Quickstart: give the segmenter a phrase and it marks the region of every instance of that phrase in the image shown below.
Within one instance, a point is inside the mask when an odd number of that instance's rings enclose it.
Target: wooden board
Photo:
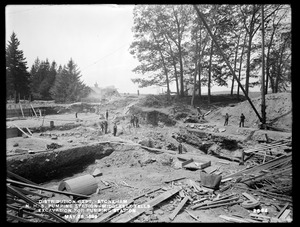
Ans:
[[[172,214],[169,215],[169,219],[172,220],[173,220],[185,204],[188,200],[188,197],[185,197],[175,209],[172,213]]]
[[[231,217],[224,215],[219,215],[219,217],[228,221],[240,223],[247,223],[249,222],[245,220],[240,218]]]
[[[127,212],[112,220],[110,221],[113,222],[124,223],[128,222],[133,219],[137,217],[154,206],[158,205],[158,204],[172,196],[177,193],[182,189],[178,187],[165,192],[149,201],[143,204],[142,203],[142,207],[148,207],[146,208],[140,208],[135,211],[137,212]],[[150,204],[150,208],[149,206]]]
[[[111,210],[104,214],[100,217],[92,220],[89,222],[95,223],[106,222],[104,221],[108,219],[112,216],[121,210],[123,208],[117,207],[115,208],[111,208]],[[126,205],[124,206],[126,207],[134,202],[133,198],[132,200],[131,198],[130,200],[128,200],[126,204],[122,204],[122,205]]]
[[[198,169],[200,170],[205,168],[211,165],[211,161],[205,163],[193,162],[192,162],[183,166],[183,168],[188,169],[194,169],[198,170]]]

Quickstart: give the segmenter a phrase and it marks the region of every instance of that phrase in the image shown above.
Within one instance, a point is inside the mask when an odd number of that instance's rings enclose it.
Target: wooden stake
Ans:
[[[32,105],[31,103],[30,105],[36,117],[38,117],[35,110]]]
[[[19,102],[20,107],[23,118],[24,118],[24,115],[21,102]]]

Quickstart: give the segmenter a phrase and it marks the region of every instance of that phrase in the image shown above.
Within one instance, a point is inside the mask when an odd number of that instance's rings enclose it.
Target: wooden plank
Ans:
[[[23,118],[24,118],[24,115],[21,102],[19,102],[20,107]]]
[[[227,199],[215,201],[212,201],[207,203],[195,205],[191,207],[191,209],[195,210],[193,209],[206,208],[210,208],[210,206],[213,206],[217,204],[220,205],[225,205],[229,202],[236,200],[240,199],[238,198],[240,197],[236,197],[228,199]]]
[[[193,162],[194,160],[192,158],[186,161],[182,162],[182,167],[183,167],[188,164]]]
[[[280,217],[280,219],[285,220],[287,218],[291,211],[290,209],[286,209]]]
[[[222,206],[227,206],[236,204],[244,202],[241,200],[238,201],[234,201],[229,203],[213,204],[211,205],[198,208],[199,209],[203,209],[214,208]]]
[[[178,177],[170,180],[164,181],[164,183],[168,183],[174,181],[176,181],[187,178],[185,176],[183,177]]]
[[[6,216],[9,218],[16,220],[20,222],[27,223],[34,223],[34,222],[27,219],[12,215],[13,214],[6,213]]]
[[[82,198],[90,198],[90,196],[74,193],[64,191],[60,191],[52,189],[50,189],[34,185],[32,185],[16,181],[7,179],[6,182],[8,183],[15,184],[21,186],[33,188],[46,191],[52,192],[60,194],[63,194],[69,196],[74,196]]]
[[[169,219],[172,220],[176,217],[179,212],[188,200],[189,198],[186,196],[175,209],[172,213],[172,214],[169,215]]]
[[[26,127],[27,130],[31,136],[33,135],[31,131],[30,132],[29,128]]]
[[[287,208],[289,205],[289,203],[286,203],[284,206],[279,212],[276,217],[277,218],[279,219],[280,217]]]
[[[39,185],[31,181],[16,174],[8,170],[7,171],[7,175],[11,177],[13,177],[21,181],[29,184],[37,185]]]
[[[32,136],[26,133],[19,127],[15,124],[12,124],[19,129],[22,133],[29,137],[30,137]]]
[[[191,217],[200,222],[202,221],[196,216],[187,210],[185,210]]]
[[[32,105],[31,103],[30,105],[36,117],[38,117],[35,110]]]
[[[25,210],[22,211],[22,212],[27,215],[29,215],[43,220],[48,222],[49,223],[58,223],[50,219],[48,219],[40,215],[33,213],[34,212],[29,212]],[[6,206],[11,209],[17,211],[20,209],[17,207],[15,207],[11,205],[7,204]]]
[[[142,214],[146,211],[172,196],[177,193],[182,189],[178,187],[170,190],[163,193],[157,197],[143,204],[142,203],[142,207],[150,207],[148,208],[140,208],[135,211],[137,212],[127,212],[112,220],[110,221],[113,222],[126,223]]]
[[[161,187],[157,187],[159,188],[156,188],[152,190],[150,190],[150,191],[137,196],[131,199],[135,200],[140,198],[144,196],[152,193],[161,189]]]
[[[36,196],[48,198],[50,198],[53,196],[45,195],[38,193],[23,189],[24,188],[20,188],[18,187],[12,186],[13,188],[25,194],[35,195]]]
[[[252,173],[261,171],[261,170],[270,168],[274,166],[282,163],[287,162],[292,160],[292,156],[290,155],[286,156],[281,156],[263,164],[249,168],[246,168],[242,170],[232,174],[230,174],[224,177],[223,180],[224,180],[228,178],[240,176],[240,175]]]
[[[121,210],[124,207],[116,207],[118,208],[113,208],[109,211],[100,217],[92,220],[89,222],[96,223],[104,222],[108,219]],[[133,203],[134,201],[135,200],[131,199],[129,200],[128,200],[126,204],[123,205],[126,207]]]
[[[231,217],[224,215],[219,215],[219,217],[228,221],[239,223],[247,223],[250,222],[243,219],[239,218]]]
[[[245,192],[243,192],[242,195],[243,195],[250,200],[254,201],[255,200],[256,202],[256,199],[249,194]]]
[[[211,166],[210,166],[206,168],[205,167],[204,171],[209,174],[210,174],[216,171],[217,169],[217,167]]]

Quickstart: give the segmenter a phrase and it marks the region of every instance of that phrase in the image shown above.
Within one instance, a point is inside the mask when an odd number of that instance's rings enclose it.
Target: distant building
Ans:
[[[87,98],[84,98],[80,101],[85,102],[100,102],[104,99],[108,99],[112,97],[120,97],[120,95],[116,88],[114,86],[110,86],[103,88],[99,87],[97,83],[97,81],[94,85],[94,87],[90,87],[90,93]]]

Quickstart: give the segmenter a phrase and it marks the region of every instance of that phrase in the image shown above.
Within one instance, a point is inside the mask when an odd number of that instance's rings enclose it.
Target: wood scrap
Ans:
[[[114,215],[122,209],[132,204],[133,204],[134,200],[132,199],[129,200],[128,199],[126,204],[122,204],[122,206],[111,208],[110,211],[109,211],[100,217],[92,220],[89,222],[95,223],[95,222],[97,223],[104,222],[108,219]]]
[[[39,185],[31,181],[16,174],[8,170],[7,169],[7,174],[10,178],[14,178],[23,182],[34,185]]]
[[[60,191],[52,189],[50,189],[34,185],[24,183],[8,179],[5,181],[8,183],[14,184],[19,186],[30,187],[28,188],[33,188],[46,191],[52,192],[60,194],[63,194],[69,196],[73,196],[81,198],[90,198],[90,196],[74,193],[64,191]]]
[[[212,205],[220,204],[218,205],[224,204],[222,205],[226,204],[225,205],[229,202],[236,200],[240,199],[238,198],[240,197],[233,197],[235,198],[225,199],[221,200],[223,199],[221,199],[217,201],[210,201],[206,203],[198,204],[197,204],[191,207],[191,209],[195,210],[194,209],[204,208],[208,208]]]
[[[180,179],[184,179],[187,177],[183,176],[185,177],[179,177],[169,180],[163,182],[165,183],[169,183],[175,181],[182,180]]]
[[[279,219],[280,217],[287,208],[289,205],[289,203],[286,203],[284,206],[279,212],[276,217],[277,218]]]
[[[279,219],[286,220],[286,219],[289,215],[291,212],[291,210],[290,209],[286,209],[282,214]]]
[[[225,203],[213,204],[210,205],[197,208],[198,209],[203,209],[214,208],[222,206],[227,206],[237,204],[242,203],[242,200],[237,200],[239,201],[234,201],[229,203]]]
[[[185,204],[189,199],[186,195],[183,200],[181,200],[180,204],[176,207],[174,211],[169,215],[169,219],[172,220],[173,220]]]
[[[189,211],[187,210],[185,210],[191,217],[200,222],[202,221],[196,216]]]
[[[182,189],[178,187],[173,189],[172,189],[163,193],[149,201],[143,204],[142,203],[142,207],[150,207],[148,208],[141,208],[139,209],[135,212],[127,212],[112,220],[110,221],[113,222],[117,222],[126,223],[142,214],[146,211],[172,196],[179,192]]]
[[[240,218],[231,217],[224,215],[219,215],[219,217],[225,220],[233,222],[242,223],[247,223],[249,222],[245,220]]]
[[[146,195],[148,195],[154,192],[161,190],[161,187],[157,187],[159,188],[156,188],[152,190],[151,190],[148,192],[142,194],[131,199],[136,200]]]

